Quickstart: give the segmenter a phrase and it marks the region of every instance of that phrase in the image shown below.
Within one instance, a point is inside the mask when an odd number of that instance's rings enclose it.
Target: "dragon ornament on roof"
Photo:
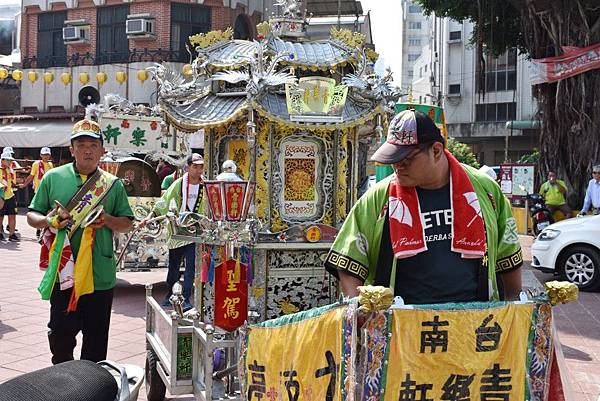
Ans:
[[[255,130],[254,109],[263,117],[288,125],[298,125],[298,121],[304,121],[306,128],[317,127],[328,129],[353,126],[372,119],[381,113],[390,112],[392,104],[399,98],[399,91],[392,83],[391,71],[380,77],[374,73],[373,66],[378,57],[377,53],[365,44],[365,35],[347,30],[332,28],[329,40],[310,41],[306,39],[306,11],[300,12],[300,0],[277,0],[279,13],[266,22],[257,25],[258,41],[232,40],[232,30],[216,31],[191,36],[190,40],[196,55],[184,74],[163,65],[157,64],[148,68],[159,87],[158,99],[165,118],[180,129],[191,132],[203,127],[217,126],[237,119],[243,113],[248,115],[248,133]],[[294,89],[301,85],[306,99],[307,85],[323,85],[328,76],[328,72],[337,70],[346,74],[335,85],[347,87],[348,103],[340,106],[337,120],[316,117],[303,120],[295,117],[298,108],[291,109],[286,95],[300,91]],[[318,89],[309,89],[312,97],[325,97],[325,103],[329,102],[332,88],[323,86]],[[314,75],[315,80],[311,81],[310,71],[323,73]]]

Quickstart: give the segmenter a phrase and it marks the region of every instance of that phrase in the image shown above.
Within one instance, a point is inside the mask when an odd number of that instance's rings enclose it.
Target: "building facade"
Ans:
[[[403,93],[406,93],[409,89],[415,76],[415,64],[423,52],[423,48],[430,43],[432,36],[432,28],[431,24],[432,18],[424,15],[421,7],[409,0],[402,0],[402,42],[401,46],[402,58],[402,67],[400,79],[400,85]]]
[[[4,68],[18,67],[20,63],[19,40],[20,12],[21,8],[19,3],[9,0],[0,5],[0,66]],[[19,109],[20,95],[19,87],[17,82],[9,77],[0,80],[0,115],[11,114]]]
[[[187,49],[189,35],[234,27],[234,38],[251,39],[256,36],[255,25],[261,21],[268,2],[260,0],[216,0],[194,1],[150,0],[62,0],[24,0],[22,6],[21,50],[23,71],[26,78],[21,85],[21,111],[25,113],[72,113],[81,109],[81,88],[91,87],[97,90],[100,97],[109,93],[116,93],[135,103],[154,104],[156,100],[156,85],[148,80],[146,75],[139,72],[156,62],[173,62],[180,68],[190,61],[191,56]]]

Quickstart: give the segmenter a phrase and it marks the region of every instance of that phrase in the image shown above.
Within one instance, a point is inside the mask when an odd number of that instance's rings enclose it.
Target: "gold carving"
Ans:
[[[271,33],[272,32],[272,28],[269,22],[267,21],[263,21],[256,26],[257,33],[264,38],[268,37]]]
[[[366,49],[366,55],[369,60],[373,62],[377,61],[379,57],[379,55],[377,52],[370,48]]]
[[[366,39],[365,35],[358,32],[353,32],[347,29],[339,29],[332,27],[330,31],[330,36],[334,39],[346,44],[350,47],[359,49],[363,47]]]
[[[198,47],[202,49],[209,47],[217,43],[230,41],[233,37],[233,29],[230,27],[223,31],[217,30],[206,33],[201,33],[190,36],[189,40],[191,44]]]

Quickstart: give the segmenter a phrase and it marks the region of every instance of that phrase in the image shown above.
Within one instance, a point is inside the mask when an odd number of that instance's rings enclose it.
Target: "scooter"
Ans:
[[[545,204],[543,197],[540,194],[534,193],[532,194],[527,194],[526,199],[528,206],[528,211],[531,217],[533,228],[532,226],[532,230],[535,236],[539,235],[540,232],[554,222],[552,214]]]
[[[55,365],[19,376],[0,384],[0,401],[137,401],[139,390],[144,379],[144,370],[134,365],[120,365],[110,361],[101,361],[97,363],[84,360],[74,360]]]

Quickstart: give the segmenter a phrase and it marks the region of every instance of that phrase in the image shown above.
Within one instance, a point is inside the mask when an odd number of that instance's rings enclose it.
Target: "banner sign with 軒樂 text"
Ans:
[[[352,305],[336,305],[319,308],[282,317],[248,328],[245,340],[242,345],[243,365],[240,369],[242,378],[242,390],[247,401],[343,401],[355,381],[352,373],[351,352],[355,338],[352,328],[353,316]]]
[[[541,308],[533,304],[508,304],[492,308],[452,309],[437,308],[427,309],[395,309],[382,313],[368,323],[366,331],[368,348],[362,401],[432,400],[543,400],[547,390],[547,380],[552,352],[550,328],[551,324],[551,314],[549,306]]]
[[[109,151],[119,150],[129,151],[137,153],[146,153],[154,151],[159,151],[171,154],[174,150],[174,143],[173,138],[162,132],[161,117],[156,117],[125,115],[105,115],[100,119],[105,148]]]

